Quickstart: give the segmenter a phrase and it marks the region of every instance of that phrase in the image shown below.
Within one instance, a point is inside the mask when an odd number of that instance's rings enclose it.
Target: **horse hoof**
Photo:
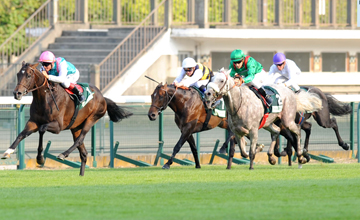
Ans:
[[[282,157],[287,156],[287,152],[286,151],[282,151],[280,154],[280,156],[284,156]]]
[[[271,165],[275,165],[276,164],[276,160],[274,158],[270,157],[269,156],[269,160],[268,160]]]
[[[226,167],[226,169],[230,170],[232,168],[230,167]]]
[[[167,164],[166,164],[161,168],[164,169],[170,169],[170,166]]]
[[[59,154],[57,157],[58,160],[63,160],[61,161],[65,160],[65,156],[63,154]]]
[[[307,155],[305,156],[307,164],[309,162],[310,162],[311,159],[309,155]]]
[[[250,167],[249,170],[254,170],[254,168],[252,167]]]
[[[222,154],[226,154],[227,152],[226,153],[226,148],[225,147],[223,148],[224,147],[220,148],[219,153]]]
[[[10,154],[6,153],[4,153],[4,155],[0,158],[3,159],[9,159],[10,158]]]
[[[256,149],[257,154],[258,153],[263,151],[262,150],[264,149],[264,144],[257,144]]]
[[[342,148],[347,151],[348,150],[350,149],[349,145],[346,143],[343,145],[341,145]]]
[[[197,166],[194,168],[199,169],[201,168],[201,166]]]
[[[42,156],[38,158],[37,156],[37,164],[42,165],[40,166],[44,165],[45,161],[43,157]]]

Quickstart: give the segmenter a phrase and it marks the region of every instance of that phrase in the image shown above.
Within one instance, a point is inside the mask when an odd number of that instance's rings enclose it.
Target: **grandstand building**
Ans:
[[[75,64],[81,72],[81,81],[95,83],[106,96],[114,99],[122,95],[150,95],[157,85],[143,76],[147,75],[158,81],[171,83],[180,71],[182,59],[189,56],[217,71],[222,67],[228,68],[231,50],[241,49],[247,54],[252,56],[261,63],[266,71],[271,67],[273,55],[277,52],[284,52],[289,59],[294,60],[302,71],[300,85],[313,85],[333,94],[360,94],[360,86],[356,79],[359,77],[360,65],[360,30],[356,21],[356,0],[209,0],[167,0],[163,1],[151,0],[136,1],[132,3],[118,0],[106,1],[112,3],[96,5],[98,1],[80,0],[81,4],[72,5],[61,0],[45,3],[32,18],[39,22],[39,27],[31,20],[26,22],[18,33],[25,32],[31,40],[27,48],[12,53],[4,46],[16,42],[16,34],[0,46],[1,55],[0,64],[1,80],[0,87],[2,95],[11,95],[16,81],[15,75],[22,61],[35,62],[41,51],[49,50]],[[100,7],[104,13],[96,16],[94,10]],[[143,3],[146,12],[141,14],[138,6]],[[51,17],[46,17],[44,10],[50,10]],[[45,20],[50,22],[46,27],[42,26]],[[77,7],[75,11],[71,11],[71,6]],[[128,14],[139,15],[132,17]]]

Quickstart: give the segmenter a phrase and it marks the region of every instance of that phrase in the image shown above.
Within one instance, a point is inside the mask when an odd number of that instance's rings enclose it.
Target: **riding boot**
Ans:
[[[81,103],[86,100],[85,99],[85,98],[82,92],[75,86],[74,87],[71,91],[75,94],[76,94],[80,103]]]
[[[270,106],[271,106],[272,102],[273,102],[272,98],[268,95],[263,87],[260,87],[258,90],[260,94],[264,97],[267,105]]]

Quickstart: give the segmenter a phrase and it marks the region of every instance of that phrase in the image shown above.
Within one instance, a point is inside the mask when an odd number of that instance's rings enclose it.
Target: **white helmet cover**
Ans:
[[[187,58],[185,58],[182,63],[182,68],[191,68],[196,66],[196,63],[194,59],[189,57]]]

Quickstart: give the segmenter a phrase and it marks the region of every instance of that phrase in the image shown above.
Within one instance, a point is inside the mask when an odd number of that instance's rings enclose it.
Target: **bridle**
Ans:
[[[25,85],[21,84],[23,83],[18,82],[18,84],[16,84],[25,88],[24,96],[25,95],[33,91],[35,91],[45,86],[48,86],[48,81],[46,77],[44,77],[44,81],[39,87],[36,82],[35,80],[35,88],[31,89],[30,89]],[[30,68],[32,70],[33,74],[38,76],[35,69],[30,66],[27,66],[27,68]]]
[[[228,75],[221,71],[221,73],[223,73],[225,75],[226,79],[223,86],[219,89],[219,93],[216,96],[216,100],[220,100],[223,96],[223,95],[227,93],[231,90],[237,86],[235,84],[230,88],[229,89],[228,78],[229,80]],[[239,106],[234,114],[230,114],[232,115],[236,115],[239,110],[241,106],[242,102],[242,97],[240,97],[240,101],[241,99]],[[222,92],[223,88],[226,91]],[[242,93],[240,93],[240,96],[242,96]]]
[[[164,91],[165,91],[166,96],[167,100],[168,101],[164,102],[164,105],[160,107],[157,106],[152,104],[151,107],[155,107],[158,111],[158,113],[159,113],[166,109],[170,102],[171,102],[177,91],[177,86],[174,93],[171,97],[171,95],[169,95],[168,91],[162,88],[160,89]]]

